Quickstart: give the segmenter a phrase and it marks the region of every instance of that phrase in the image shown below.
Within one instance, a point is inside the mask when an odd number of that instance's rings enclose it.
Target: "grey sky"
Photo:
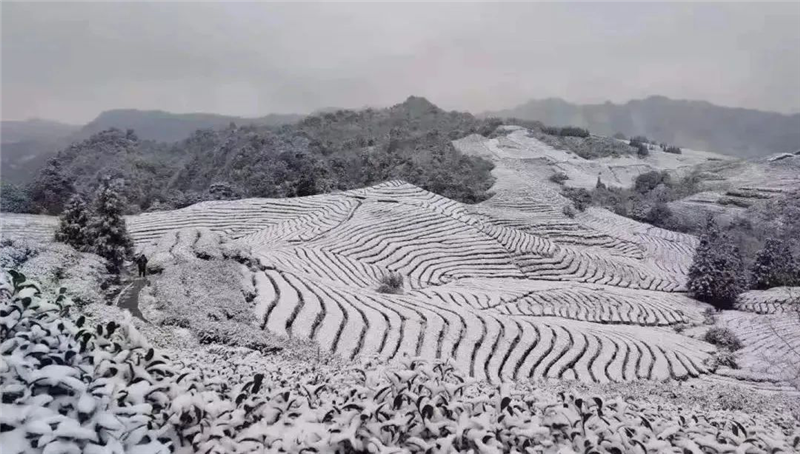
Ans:
[[[2,2],[2,119],[47,118],[73,123],[87,122],[103,110],[114,108],[160,109],[177,112],[209,112],[248,116],[279,112],[305,113],[321,107],[385,106],[399,102],[411,94],[422,95],[444,108],[475,111],[512,107],[531,98],[561,97],[574,102],[624,101],[655,94],[684,99],[702,99],[724,105],[790,112],[800,112],[800,4],[435,4],[156,4],[26,4]]]

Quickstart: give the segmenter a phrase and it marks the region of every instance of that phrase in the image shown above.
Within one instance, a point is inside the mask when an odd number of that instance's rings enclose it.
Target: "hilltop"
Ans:
[[[788,115],[749,109],[722,107],[703,101],[674,100],[661,96],[653,96],[640,100],[633,100],[623,104],[606,103],[585,105],[573,104],[558,98],[531,101],[512,108],[483,114],[487,116],[520,118],[557,126],[573,125],[586,128],[597,134],[608,136],[620,133],[630,137],[641,135],[663,142],[694,149],[712,151],[736,157],[764,157],[771,154],[793,152],[800,148],[800,114]]]
[[[423,98],[412,98],[386,109],[335,112],[310,116],[292,125],[273,126],[228,124],[224,128],[198,130],[185,140],[171,144],[143,139],[136,131],[116,129],[105,130],[62,150],[39,172],[30,188],[30,200],[23,212],[58,213],[72,193],[92,194],[104,174],[124,180],[128,213],[183,207],[199,201],[248,197],[285,197],[302,196],[367,186],[387,179],[400,178],[454,199],[473,203],[487,198],[492,181],[490,163],[480,158],[465,156],[452,147],[451,140],[472,133],[490,134],[498,123],[491,120],[480,120],[467,113],[445,112]]]

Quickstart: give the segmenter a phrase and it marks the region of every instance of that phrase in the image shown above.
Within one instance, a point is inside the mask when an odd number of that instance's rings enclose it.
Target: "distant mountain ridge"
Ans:
[[[105,176],[122,179],[125,183],[122,193],[127,202],[129,212],[185,206],[204,200],[246,197],[294,197],[359,188],[387,180],[402,179],[455,200],[473,203],[490,197],[487,192],[493,183],[491,163],[481,158],[462,155],[452,145],[451,140],[475,133],[490,134],[497,126],[492,120],[481,120],[468,113],[446,112],[424,99],[412,96],[403,102],[385,109],[345,110],[309,116],[290,125],[268,125],[251,121],[237,122],[223,116],[193,117],[211,126],[225,120],[224,127],[198,128],[195,122],[191,136],[176,142],[149,140],[154,134],[131,121],[117,122],[113,115],[104,117],[100,131],[59,151],[53,159],[31,176],[33,181],[29,188],[30,202],[25,208],[50,213],[59,213],[71,193],[92,194]],[[111,129],[125,124],[133,127]]]
[[[28,141],[34,140],[39,141],[52,141],[62,138],[79,130],[82,126],[78,125],[67,124],[55,121],[35,118],[34,119],[15,121],[2,121],[0,128],[0,138],[3,143],[8,143]]]
[[[239,126],[246,125],[255,125],[274,126],[293,123],[302,119],[305,115],[293,114],[271,114],[261,117],[251,118],[203,113],[191,113],[179,114],[156,110],[116,109],[102,112],[96,119],[85,125],[77,135],[76,139],[85,139],[96,133],[112,128],[125,129],[133,129],[141,139],[163,142],[176,142],[187,138],[199,129],[216,129],[228,126],[232,122]]]
[[[0,147],[0,181],[7,183],[25,183],[43,166],[45,162],[61,148],[68,144],[66,138],[80,130],[81,126],[62,123],[55,121],[39,119],[30,119],[19,121],[3,121],[0,125],[0,139],[2,143]]]
[[[156,110],[116,109],[102,112],[98,117],[85,125],[70,125],[54,121],[37,119],[18,121],[2,121],[2,166],[0,173],[3,182],[19,184],[27,183],[44,164],[60,150],[75,142],[83,141],[100,132],[113,128],[124,130],[133,129],[140,139],[161,142],[177,142],[186,139],[199,129],[220,129],[234,123],[240,126],[248,125],[275,126],[294,123],[306,116],[298,114],[270,114],[262,117],[252,118],[201,113],[179,114]]]
[[[661,96],[653,96],[640,100],[633,100],[623,104],[612,103],[581,105],[568,102],[558,98],[534,100],[510,109],[485,113],[480,116],[513,117],[528,120],[534,120],[555,126],[573,125],[587,128],[594,134],[610,136],[619,132],[627,136],[644,135],[651,139],[694,149],[711,151],[739,157],[760,157],[777,153],[792,152],[800,148],[800,114],[787,115],[773,112],[718,106],[705,101],[674,100]]]

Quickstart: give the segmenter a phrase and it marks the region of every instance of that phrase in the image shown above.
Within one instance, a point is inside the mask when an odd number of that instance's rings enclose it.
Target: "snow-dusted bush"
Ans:
[[[732,330],[722,327],[711,327],[704,335],[704,340],[712,344],[730,351],[735,351],[741,349],[743,346],[740,340]]]
[[[69,315],[69,300],[62,295],[52,302],[41,299],[38,286],[18,274],[0,277],[0,390],[2,394],[0,442],[4,453],[135,453],[390,452],[434,453],[457,452],[604,452],[795,452],[800,446],[797,424],[781,427],[736,411],[685,411],[678,408],[601,396],[553,395],[535,389],[481,385],[468,382],[446,363],[429,363],[409,358],[393,368],[364,364],[337,372],[305,366],[272,369],[267,373],[236,377],[244,362],[195,363],[175,361],[152,347],[128,322],[91,326],[91,321]]]
[[[707,364],[711,370],[716,370],[721,367],[732,369],[739,369],[736,353],[730,350],[724,349],[716,352],[708,359]]]
[[[569,180],[569,178],[567,174],[559,171],[552,174],[549,178],[550,181],[558,184],[563,185],[565,181]]]
[[[0,441],[4,454],[29,453],[119,453],[126,452],[167,453],[170,442],[159,429],[165,425],[171,384],[166,380],[175,373],[160,356],[124,327],[113,323],[93,327],[87,326],[85,317],[75,320],[69,315],[71,303],[63,290],[53,302],[42,298],[38,284],[15,272],[4,273],[0,279],[0,352],[3,360],[0,364],[0,392],[3,396],[0,413]]]
[[[402,294],[403,292],[404,279],[401,274],[392,272],[388,274],[381,277],[380,284],[377,291],[381,293],[394,294]]]
[[[105,302],[104,290],[110,278],[106,268],[106,262],[100,257],[94,254],[79,252],[66,244],[58,243],[39,243],[22,240],[7,240],[0,244],[0,268],[9,270],[14,269],[39,282],[47,289],[67,288],[69,297],[80,307],[90,304]]]

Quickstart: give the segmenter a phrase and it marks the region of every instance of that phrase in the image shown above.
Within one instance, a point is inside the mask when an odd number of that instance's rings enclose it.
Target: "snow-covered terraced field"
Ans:
[[[499,183],[496,197],[476,206],[464,205],[399,181],[353,191],[293,199],[253,199],[202,203],[182,209],[127,217],[128,227],[139,249],[147,252],[154,265],[189,254],[202,254],[205,231],[224,235],[252,251],[262,268],[252,277],[255,290],[254,316],[260,328],[271,333],[315,341],[323,349],[350,359],[363,354],[391,358],[414,356],[452,360],[464,373],[494,382],[513,379],[565,378],[596,382],[690,377],[707,372],[703,364],[713,346],[678,335],[668,325],[701,320],[703,306],[678,293],[685,288],[685,274],[696,239],[649,228],[602,212],[591,212],[571,220],[560,208],[568,202],[554,189],[534,179],[517,188]],[[376,292],[382,278],[392,273],[403,275],[406,289],[402,296]],[[55,225],[49,217],[40,229]]]
[[[564,184],[574,187],[594,188],[598,175],[608,186],[629,187],[638,175],[653,170],[668,170],[681,174],[700,164],[709,162],[728,161],[730,157],[709,152],[684,149],[682,154],[673,154],[655,150],[645,158],[632,155],[594,159],[585,159],[569,151],[556,149],[530,136],[526,129],[511,126],[505,128],[510,131],[506,135],[491,139],[475,134],[456,141],[453,144],[464,153],[483,157],[498,162],[514,162],[521,163],[539,161],[540,172],[562,172],[570,178]]]
[[[251,272],[253,324],[261,331],[316,342],[320,349],[352,359],[360,355],[391,359],[409,357],[449,360],[464,373],[493,382],[556,378],[598,382],[697,377],[708,374],[705,364],[715,347],[676,332],[673,327],[702,323],[705,306],[684,295],[686,276],[697,241],[693,236],[657,229],[594,207],[571,218],[562,209],[570,203],[548,179],[553,163],[579,170],[594,182],[596,166],[516,132],[495,140],[472,136],[455,143],[472,154],[490,156],[496,162],[494,196],[478,205],[464,205],[397,180],[353,191],[290,199],[250,199],[201,203],[182,209],[126,217],[138,250],[148,253],[153,267],[199,258],[221,259],[220,236],[229,239],[224,247],[249,251],[259,264]],[[56,220],[48,216],[2,215],[3,238],[51,239]],[[750,292],[740,302],[741,309],[761,313],[784,313],[796,307],[773,293]],[[403,294],[378,293],[381,280],[393,273],[404,277]],[[655,156],[676,169],[708,157],[690,153],[682,158]],[[735,322],[745,337],[757,335],[760,318],[744,318]],[[759,359],[759,342],[745,358]]]
[[[53,240],[53,236],[58,224],[58,219],[52,216],[8,213],[0,213],[0,239],[23,239],[46,242]]]
[[[800,385],[800,313],[779,313],[764,315],[738,311],[728,311],[721,314],[719,321],[733,331],[742,342],[744,348],[738,352],[741,364],[750,372],[777,379],[792,381],[796,386]]]
[[[800,313],[800,287],[777,287],[766,290],[752,290],[739,295],[736,308],[743,311],[753,312],[761,314]]]
[[[322,349],[351,359],[361,355],[390,359],[415,356],[433,359],[448,359],[466,374],[493,382],[553,378],[599,382],[694,377],[707,373],[704,362],[714,347],[675,333],[669,325],[700,321],[704,306],[676,292],[684,287],[685,271],[674,263],[674,254],[689,253],[692,237],[665,238],[665,233],[628,229],[617,231],[602,224],[591,226],[534,202],[502,205],[502,199],[470,207],[396,180],[362,190],[294,199],[255,199],[203,203],[175,211],[128,216],[128,226],[138,249],[146,252],[154,267],[220,253],[219,249],[207,248],[218,234],[231,239],[226,247],[248,249],[259,265],[251,269],[254,298],[252,302],[254,324],[264,332],[315,341]],[[392,272],[404,276],[405,288],[402,294],[377,293],[381,280]],[[535,228],[550,222],[549,230]],[[48,217],[41,228],[54,223]]]

